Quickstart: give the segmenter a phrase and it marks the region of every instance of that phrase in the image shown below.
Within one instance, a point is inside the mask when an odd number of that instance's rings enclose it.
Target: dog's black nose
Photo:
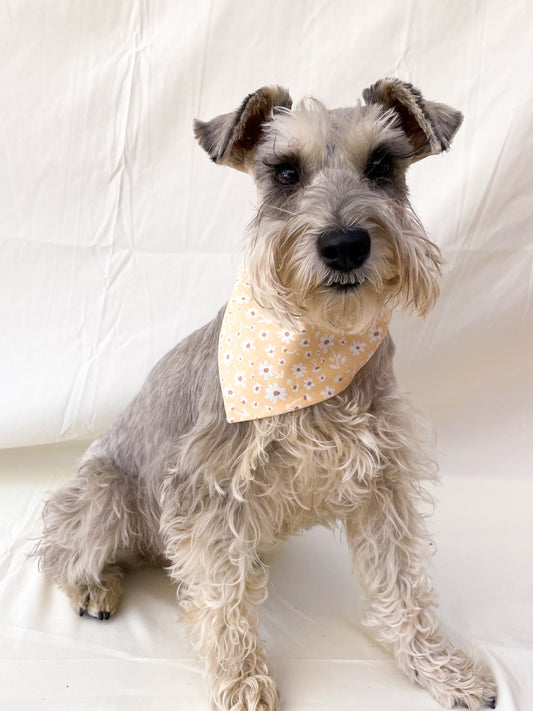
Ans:
[[[371,242],[369,232],[361,227],[348,230],[332,230],[322,234],[318,240],[318,251],[323,260],[330,268],[344,272],[348,272],[361,266],[370,254]]]

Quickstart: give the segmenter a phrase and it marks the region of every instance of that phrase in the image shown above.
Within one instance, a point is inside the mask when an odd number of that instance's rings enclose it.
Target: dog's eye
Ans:
[[[283,186],[293,185],[299,182],[299,176],[297,170],[293,167],[289,165],[281,165],[276,168],[275,172],[274,177],[277,183]]]
[[[392,156],[388,152],[383,149],[378,149],[372,153],[368,161],[365,171],[366,178],[376,182],[384,182],[391,178],[394,167],[394,162]]]

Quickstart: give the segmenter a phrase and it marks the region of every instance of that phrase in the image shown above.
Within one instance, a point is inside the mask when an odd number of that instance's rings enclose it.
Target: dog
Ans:
[[[394,347],[387,325],[394,307],[425,315],[437,300],[442,258],[410,206],[405,175],[410,163],[447,150],[462,121],[461,113],[442,103],[427,101],[413,85],[389,77],[373,84],[354,107],[329,110],[316,99],[305,99],[293,108],[288,91],[277,86],[264,87],[247,96],[237,110],[194,125],[196,139],[214,162],[250,173],[256,181],[260,204],[249,231],[244,260],[230,301],[209,324],[190,335],[158,362],[141,390],[118,420],[89,447],[74,479],[53,494],[45,504],[43,533],[35,549],[42,572],[61,586],[78,612],[107,620],[119,607],[125,570],[146,564],[166,566],[178,589],[179,605],[193,645],[205,663],[213,706],[224,711],[275,711],[281,699],[268,670],[258,631],[257,606],[267,595],[267,570],[261,555],[280,539],[317,524],[343,527],[353,555],[354,570],[368,597],[368,619],[406,677],[428,690],[443,707],[496,708],[496,688],[490,671],[453,646],[435,615],[432,586],[425,569],[429,541],[418,505],[425,499],[424,481],[436,477],[412,408],[397,388],[392,367]]]

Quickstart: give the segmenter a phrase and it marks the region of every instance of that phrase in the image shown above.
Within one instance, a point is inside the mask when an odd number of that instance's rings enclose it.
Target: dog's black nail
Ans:
[[[101,611],[99,611],[98,615],[98,619],[101,620],[105,619],[104,618],[104,613]]]
[[[496,707],[496,697],[492,697],[489,701],[489,703],[488,708],[493,709],[497,708]]]
[[[110,612],[108,611],[104,613],[106,614],[104,615],[106,620],[109,620],[110,616]]]
[[[84,616],[85,610],[83,607],[80,607],[79,610],[79,616],[82,617]]]

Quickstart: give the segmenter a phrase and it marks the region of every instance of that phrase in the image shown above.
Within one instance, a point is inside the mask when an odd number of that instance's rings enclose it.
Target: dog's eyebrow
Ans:
[[[300,159],[299,155],[292,151],[285,152],[279,152],[281,153],[274,152],[271,154],[264,157],[262,161],[265,166],[270,167],[278,167],[285,164],[297,165],[300,163]]]

